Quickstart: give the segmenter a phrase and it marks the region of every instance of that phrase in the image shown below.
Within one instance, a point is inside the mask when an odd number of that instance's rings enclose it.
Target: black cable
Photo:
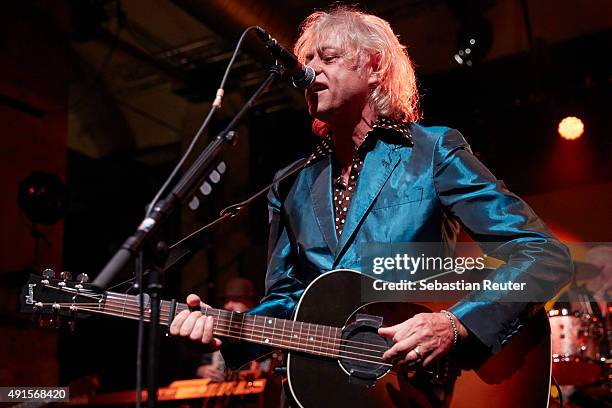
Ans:
[[[232,56],[225,71],[224,75],[217,91],[216,99],[207,116],[198,130],[192,141],[181,159],[165,182],[159,190],[147,208],[147,212],[145,218],[147,218],[163,193],[176,175],[193,149],[210,120],[215,111],[221,106],[221,98],[223,97],[224,89],[230,70],[237,56],[238,52],[247,33],[255,28],[255,26],[250,26],[244,30],[235,48]]]

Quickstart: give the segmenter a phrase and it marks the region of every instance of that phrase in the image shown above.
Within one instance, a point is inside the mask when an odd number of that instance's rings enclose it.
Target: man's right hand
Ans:
[[[213,350],[219,349],[222,343],[220,339],[213,337],[213,328],[214,322],[211,316],[206,317],[199,311],[184,310],[175,316],[170,326],[170,334],[174,336],[178,336],[196,341],[208,346]],[[200,306],[200,310],[209,306],[202,302],[197,295],[191,294],[187,298],[187,303],[190,308],[195,308]]]

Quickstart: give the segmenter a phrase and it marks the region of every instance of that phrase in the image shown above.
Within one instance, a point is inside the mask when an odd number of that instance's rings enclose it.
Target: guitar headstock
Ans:
[[[55,272],[49,268],[43,271],[42,276],[30,275],[27,283],[23,286],[20,296],[21,312],[32,313],[49,316],[48,323],[52,326],[58,326],[61,316],[68,316],[74,319],[77,310],[85,310],[98,307],[105,297],[93,291],[87,283],[88,279],[86,274],[77,275],[77,281],[72,281],[70,272],[60,272],[59,280],[55,278]]]

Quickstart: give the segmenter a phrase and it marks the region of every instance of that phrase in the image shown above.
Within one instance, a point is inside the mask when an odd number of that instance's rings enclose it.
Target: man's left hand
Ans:
[[[424,367],[436,359],[445,355],[451,351],[453,344],[454,332],[449,317],[444,313],[420,313],[405,321],[394,326],[382,328],[378,330],[379,335],[392,339],[396,343],[383,354],[383,359],[401,366],[420,362]],[[468,336],[467,331],[458,319],[453,316],[458,332],[458,341]]]

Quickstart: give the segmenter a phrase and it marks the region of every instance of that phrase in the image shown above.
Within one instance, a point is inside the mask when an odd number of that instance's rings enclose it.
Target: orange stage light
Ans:
[[[572,116],[564,118],[559,124],[558,129],[559,135],[563,138],[567,140],[574,140],[579,138],[584,132],[584,125],[582,121],[577,117]]]

